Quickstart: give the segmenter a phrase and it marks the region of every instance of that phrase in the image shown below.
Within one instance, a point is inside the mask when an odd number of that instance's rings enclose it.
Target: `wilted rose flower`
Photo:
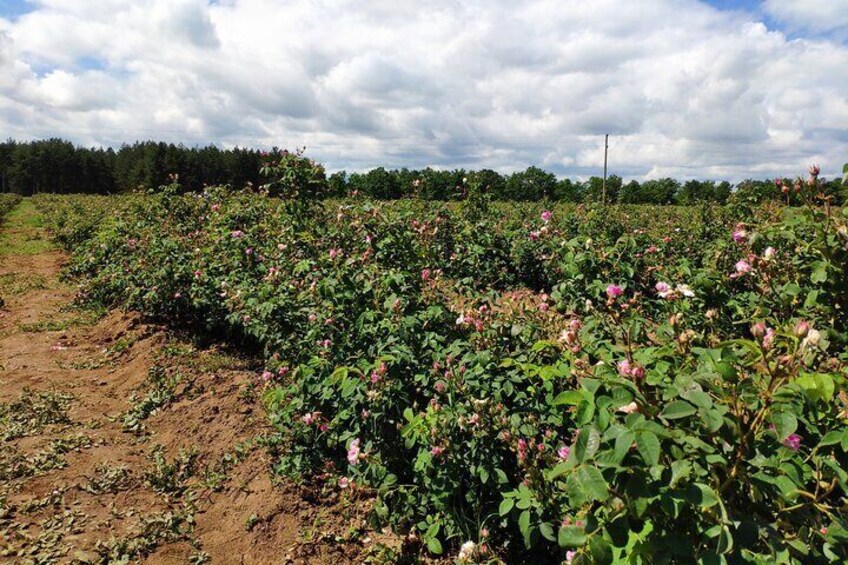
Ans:
[[[541,213],[541,219],[546,223],[550,221],[552,217],[552,212],[548,210],[546,210]]]
[[[421,271],[421,277],[423,281],[426,281],[430,279],[431,273],[430,269],[426,268]]]
[[[444,452],[444,448],[441,446],[434,446],[430,451],[431,455],[435,457],[439,456]]]
[[[351,485],[351,481],[346,477],[341,477],[338,482],[339,487],[343,489],[347,488]]]
[[[814,178],[818,177],[820,173],[820,169],[819,165],[815,164],[811,165],[810,164],[809,170],[810,176]]]
[[[801,346],[805,349],[809,347],[817,347],[820,341],[821,335],[819,331],[812,328],[808,330],[807,335],[802,342]]]
[[[767,328],[763,322],[757,322],[751,326],[751,332],[754,337],[758,338],[762,338],[765,336]]]
[[[661,298],[666,298],[670,293],[671,295],[672,290],[669,284],[664,282],[660,281],[655,286],[656,291]]]
[[[742,275],[751,271],[751,266],[748,262],[744,260],[740,260],[735,264],[735,268],[738,275]]]
[[[631,366],[629,360],[626,359],[621,361],[617,364],[618,373],[623,376],[630,376],[631,372]]]

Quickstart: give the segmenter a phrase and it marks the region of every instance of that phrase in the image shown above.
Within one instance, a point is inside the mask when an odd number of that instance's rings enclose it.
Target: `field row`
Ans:
[[[401,531],[432,553],[456,555],[465,560],[520,559],[645,563],[684,562],[841,562],[848,558],[845,500],[848,434],[844,388],[848,323],[848,217],[839,209],[808,207],[719,208],[590,207],[492,204],[483,197],[452,204],[350,200],[316,203],[210,189],[199,196],[182,196],[170,189],[155,195],[115,197],[36,197],[55,239],[73,254],[67,275],[80,282],[79,299],[136,309],[152,317],[264,351],[267,368],[257,379],[277,436],[273,441],[277,473],[323,484],[348,496],[373,495],[373,520]]]

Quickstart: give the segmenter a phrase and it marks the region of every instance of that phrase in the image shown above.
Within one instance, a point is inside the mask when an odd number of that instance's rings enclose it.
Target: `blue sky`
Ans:
[[[812,161],[833,175],[848,158],[848,0],[697,1],[693,0],[430,0],[425,11],[416,0],[229,0],[215,3],[204,0],[0,0],[0,132],[21,139],[62,136],[84,145],[110,145],[150,138],[189,144],[307,147],[307,153],[334,169],[361,170],[376,166],[490,167],[504,172],[538,165],[562,175],[583,177],[598,173],[604,133],[610,133],[610,171],[629,178],[675,177],[737,179],[801,174]]]

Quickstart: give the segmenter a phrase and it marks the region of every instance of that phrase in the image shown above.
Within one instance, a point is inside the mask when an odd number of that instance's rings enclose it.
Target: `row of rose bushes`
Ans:
[[[791,209],[544,208],[540,206],[494,206],[476,197],[461,206],[403,202],[340,201],[322,205],[278,200],[211,189],[199,197],[180,196],[175,186],[159,194],[100,201],[69,197],[38,198],[48,224],[74,254],[68,273],[80,282],[80,299],[133,308],[164,320],[264,348],[268,367],[260,377],[269,414],[279,433],[276,471],[337,488],[351,496],[375,493],[374,520],[390,524],[433,553],[451,553],[464,560],[666,563],[679,562],[842,562],[848,558],[845,499],[848,434],[845,391],[848,236],[845,212],[814,206]]]
[[[19,195],[3,193],[0,193],[0,224],[4,220],[5,216],[14,208],[17,206],[21,199]]]

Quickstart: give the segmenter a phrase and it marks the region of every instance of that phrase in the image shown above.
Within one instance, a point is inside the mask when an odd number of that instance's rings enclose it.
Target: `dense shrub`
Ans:
[[[358,199],[305,205],[214,188],[190,198],[173,187],[156,195],[132,196],[102,215],[96,230],[61,236],[75,254],[68,273],[80,280],[80,298],[127,306],[165,320],[216,331],[263,346],[267,357],[264,399],[282,449],[275,471],[346,491],[375,492],[374,519],[418,537],[432,553],[459,552],[461,559],[564,560],[571,562],[702,563],[844,562],[848,557],[845,502],[848,399],[845,391],[848,267],[848,218],[843,210],[820,205],[815,176],[800,208],[738,206],[729,208],[588,207],[492,204],[474,178],[465,204],[377,203]],[[69,215],[58,231],[84,225],[91,208],[55,198],[39,200],[47,218]]]

